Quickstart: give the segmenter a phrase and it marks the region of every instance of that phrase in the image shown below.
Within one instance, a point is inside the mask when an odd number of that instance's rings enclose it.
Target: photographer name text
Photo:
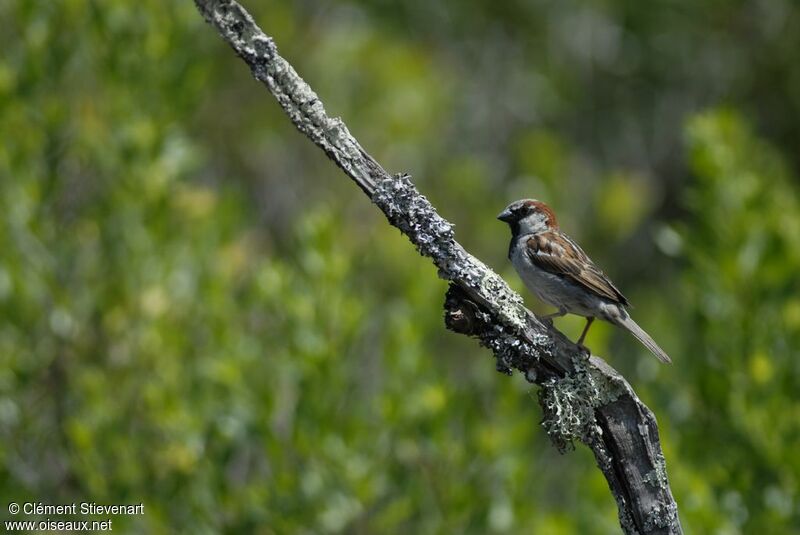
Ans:
[[[38,502],[26,502],[22,504],[21,512],[27,515],[135,515],[140,515],[144,514],[144,504],[116,504],[112,505],[98,504],[95,502],[85,502],[55,505]]]

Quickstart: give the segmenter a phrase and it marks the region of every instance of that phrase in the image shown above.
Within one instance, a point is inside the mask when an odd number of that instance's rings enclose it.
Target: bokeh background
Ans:
[[[340,171],[290,125],[272,98],[187,1],[5,0],[0,3],[0,386],[0,519],[11,501],[145,503],[144,516],[114,517],[115,531],[134,533],[618,533],[615,504],[586,447],[562,456],[547,442],[533,390],[523,379],[496,374],[490,352],[442,328],[443,281]],[[563,224],[628,295],[636,318],[672,356],[674,366],[661,366],[631,336],[596,323],[587,343],[624,373],[658,418],[671,481],[687,534],[800,533],[800,209],[800,7],[790,0],[522,1],[251,0],[244,3],[334,114],[342,117],[365,148],[392,172],[406,171],[457,229],[457,239],[522,290],[506,257],[508,230],[493,218],[510,200],[533,196],[553,204]],[[578,336],[583,320],[568,317],[556,323],[570,336]],[[536,311],[551,311],[524,294]]]

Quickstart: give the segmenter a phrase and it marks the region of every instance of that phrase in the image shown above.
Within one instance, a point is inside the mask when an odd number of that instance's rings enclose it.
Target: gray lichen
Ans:
[[[662,453],[658,452],[655,457],[655,463],[654,468],[647,473],[643,478],[644,482],[649,484],[654,487],[659,488],[664,488],[668,483],[666,468],[666,463]]]
[[[672,502],[666,503],[660,502],[655,504],[653,508],[647,513],[643,527],[646,532],[650,532],[659,528],[672,530],[677,524],[677,506],[673,500]]]
[[[574,373],[562,378],[555,378],[543,384],[539,391],[539,401],[544,413],[542,425],[556,448],[563,453],[574,448],[574,439],[588,443],[598,430],[595,420],[595,410],[605,399],[601,386],[591,372],[584,365],[578,365]]]
[[[452,225],[441,217],[425,196],[419,193],[407,174],[400,174],[377,182],[372,198],[373,202],[385,213],[390,223],[398,228],[411,239],[420,254],[432,258],[440,268],[440,272],[448,279],[452,277],[459,259],[454,248],[454,234]]]
[[[581,357],[573,357],[573,371],[569,375],[552,379],[544,383],[539,392],[539,400],[544,413],[542,424],[552,442],[562,453],[574,448],[574,440],[579,440],[593,448],[600,447],[597,437],[602,431],[596,420],[596,409],[614,402],[625,390]]]

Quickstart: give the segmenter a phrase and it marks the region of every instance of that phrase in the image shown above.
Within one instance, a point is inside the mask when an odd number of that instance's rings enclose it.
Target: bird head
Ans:
[[[496,218],[510,225],[513,234],[528,234],[558,228],[556,217],[552,209],[543,202],[533,199],[522,199],[509,204]]]

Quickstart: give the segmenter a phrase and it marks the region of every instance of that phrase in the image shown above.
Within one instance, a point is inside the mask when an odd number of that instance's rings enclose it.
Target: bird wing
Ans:
[[[548,272],[568,279],[578,284],[598,296],[629,307],[629,302],[601,270],[597,268],[581,248],[563,233],[548,230],[531,236],[528,240],[526,246],[526,254],[533,264]]]

